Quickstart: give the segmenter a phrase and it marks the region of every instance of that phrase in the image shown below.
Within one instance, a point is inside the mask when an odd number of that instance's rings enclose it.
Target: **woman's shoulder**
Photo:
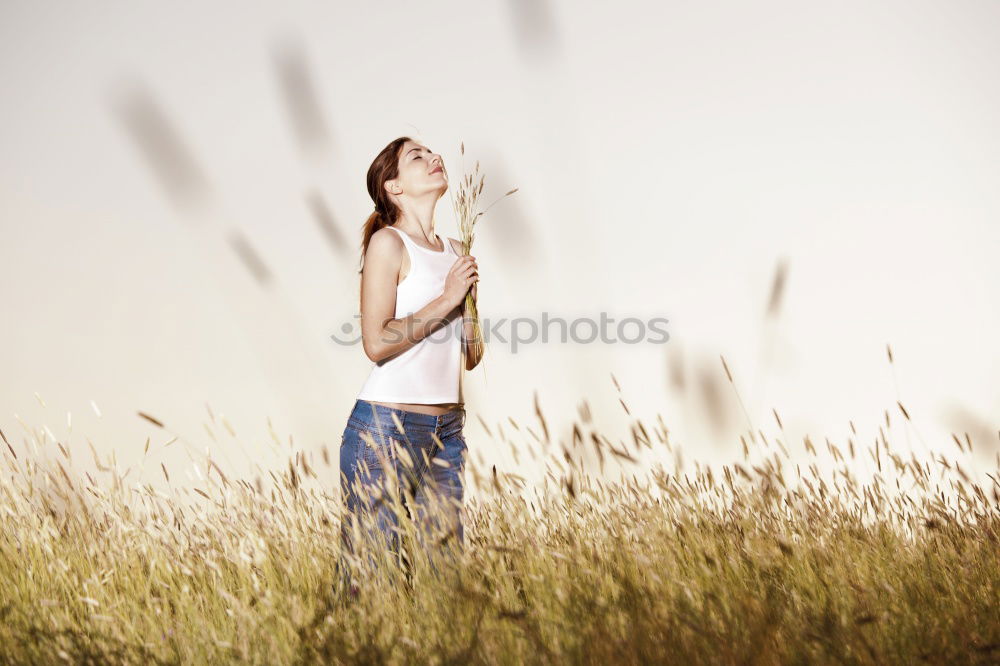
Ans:
[[[387,227],[384,227],[375,231],[369,240],[365,255],[367,260],[373,258],[377,260],[381,258],[396,260],[400,259],[404,251],[404,244],[397,232]]]
[[[369,248],[375,247],[382,248],[400,248],[404,244],[397,230],[387,227],[382,227],[373,233],[369,241]]]

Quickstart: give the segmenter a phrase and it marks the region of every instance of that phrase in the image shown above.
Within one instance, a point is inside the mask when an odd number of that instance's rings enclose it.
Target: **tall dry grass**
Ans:
[[[335,592],[340,520],[334,456],[327,469],[313,469],[298,455],[270,486],[214,475],[191,497],[124,480],[116,467],[95,457],[96,469],[77,472],[62,444],[33,440],[36,430],[2,443],[7,468],[0,486],[0,660],[4,663],[651,663],[997,663],[1000,657],[1000,496],[997,469],[980,480],[956,458],[919,459],[903,452],[883,433],[869,446],[784,442],[783,429],[745,439],[742,459],[716,468],[698,463],[693,470],[659,464],[641,473],[652,454],[678,452],[661,418],[655,425],[634,417],[624,403],[632,442],[614,441],[582,417],[564,443],[551,433],[540,409],[535,444],[548,483],[531,492],[516,475],[467,469],[472,492],[465,506],[466,544],[458,550],[448,532],[424,533],[403,519],[407,568],[394,567],[376,541],[361,543],[355,562],[363,583],[357,598]],[[583,464],[585,450],[610,476],[602,480]],[[873,472],[867,479],[852,471],[863,456]],[[953,447],[966,457],[973,442],[956,436]],[[306,488],[311,479],[330,492]]]
[[[460,155],[462,159],[462,177],[457,186],[457,193],[449,189],[449,193],[463,248],[463,255],[469,255],[475,239],[475,228],[480,217],[485,215],[499,200],[517,192],[519,188],[512,188],[482,211],[478,210],[480,196],[485,185],[485,175],[480,173],[480,164],[477,159],[471,172],[466,171],[464,163],[465,149],[463,140],[460,144]],[[486,346],[479,315],[477,299],[472,292],[479,286],[474,284],[465,297],[463,304],[463,317],[470,321],[471,335],[467,335],[468,343],[462,347],[463,354],[478,360],[484,357]]]

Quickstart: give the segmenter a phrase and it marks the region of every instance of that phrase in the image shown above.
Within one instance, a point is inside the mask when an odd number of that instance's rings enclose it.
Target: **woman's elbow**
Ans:
[[[365,339],[362,344],[366,356],[373,362],[378,363],[385,357],[385,352],[382,345],[368,342]]]

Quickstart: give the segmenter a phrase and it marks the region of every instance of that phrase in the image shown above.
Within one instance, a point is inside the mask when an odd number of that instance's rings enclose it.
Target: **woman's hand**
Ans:
[[[478,269],[475,258],[470,255],[463,255],[454,262],[446,278],[443,295],[447,303],[454,307],[461,305],[470,287],[473,287],[478,280]]]

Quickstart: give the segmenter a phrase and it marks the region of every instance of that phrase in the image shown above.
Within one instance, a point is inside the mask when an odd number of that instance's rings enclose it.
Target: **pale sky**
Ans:
[[[0,11],[0,305],[0,427],[17,449],[44,427],[89,464],[88,438],[103,456],[113,449],[122,469],[140,464],[147,435],[153,437],[142,480],[157,484],[159,462],[182,467],[208,448],[227,474],[249,477],[303,450],[332,488],[336,470],[316,464],[323,443],[334,457],[350,410],[371,366],[360,346],[337,346],[328,337],[357,314],[359,230],[372,209],[364,176],[377,151],[398,135],[410,135],[444,155],[456,187],[462,140],[468,169],[477,158],[487,176],[483,205],[518,187],[480,221],[475,249],[481,270],[480,305],[486,317],[666,317],[670,339],[664,344],[529,344],[515,353],[499,342],[467,380],[468,442],[479,462],[532,475],[480,427],[511,419],[540,433],[532,402],[536,390],[554,436],[567,441],[583,399],[610,440],[629,439],[629,422],[610,377],[614,372],[631,413],[650,425],[660,413],[687,459],[737,461],[741,428],[778,431],[771,409],[779,411],[790,445],[801,448],[802,435],[843,443],[855,423],[859,448],[871,445],[888,408],[899,445],[955,451],[949,433],[970,431],[981,467],[992,468],[1000,426],[1000,267],[1000,127],[1000,43],[995,39],[1000,6],[991,2],[700,3],[496,2],[366,3],[273,3],[268,7],[228,2],[4,3]],[[167,162],[189,166],[166,175],[147,154],[161,118],[175,138],[157,146],[185,151]],[[259,284],[236,252],[235,232],[252,247],[270,278]],[[764,318],[777,265],[788,267],[777,317]],[[458,237],[448,197],[437,208],[436,232]],[[184,440],[162,448],[172,435],[135,416],[141,409],[164,422]],[[219,424],[210,437],[208,406],[233,425],[238,442]],[[725,377],[719,357],[725,356],[747,411],[743,412]],[[334,236],[320,226],[311,197],[318,197]],[[723,411],[712,416],[704,398],[714,390]],[[684,383],[671,383],[668,362],[683,370]],[[904,404],[913,421],[904,427],[897,400]]]

